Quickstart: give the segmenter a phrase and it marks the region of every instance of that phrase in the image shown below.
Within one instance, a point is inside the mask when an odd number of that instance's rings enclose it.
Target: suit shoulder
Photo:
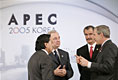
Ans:
[[[82,55],[87,53],[88,52],[88,48],[87,44],[77,49],[76,54],[78,55]]]
[[[77,51],[80,50],[85,50],[83,49],[87,48],[87,44],[77,49]]]
[[[41,50],[37,51],[30,57],[33,58],[37,58],[37,59],[42,56],[46,55],[45,52],[44,52]]]
[[[62,55],[69,58],[69,53],[67,51],[60,49],[58,49],[60,55]]]
[[[110,49],[114,49],[118,50],[118,47],[112,42],[110,43],[108,44],[110,45],[108,45]]]
[[[107,45],[107,48],[117,48],[117,46],[110,40],[109,40],[106,42],[104,43],[106,44],[102,45],[106,47]]]
[[[57,50],[60,51],[64,53],[67,53],[68,55],[68,52],[64,50],[60,49]]]

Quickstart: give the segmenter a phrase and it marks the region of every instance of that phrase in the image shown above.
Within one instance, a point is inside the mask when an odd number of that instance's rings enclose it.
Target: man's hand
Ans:
[[[76,57],[76,59],[77,63],[81,65],[82,66],[87,67],[88,66],[88,62],[90,62],[84,58],[85,57],[75,55]]]
[[[66,73],[65,64],[61,70],[60,67],[61,69],[61,65],[60,65],[54,70],[54,74],[57,76],[63,77],[67,74]]]
[[[80,56],[75,55],[76,59],[76,61],[79,65],[80,63]]]

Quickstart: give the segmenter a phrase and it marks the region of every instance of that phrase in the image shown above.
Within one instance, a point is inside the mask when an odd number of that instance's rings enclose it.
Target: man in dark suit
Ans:
[[[31,57],[28,63],[28,80],[54,80],[53,70],[53,66],[51,58],[49,55],[49,53],[51,53],[53,48],[52,47],[50,39],[50,35],[48,34],[43,34],[41,35],[37,38],[36,43],[35,49],[36,51]]]
[[[118,66],[117,68],[118,64],[117,65],[118,61],[117,63],[118,58],[117,60],[118,56],[118,49],[116,45],[110,40],[110,30],[108,26],[104,25],[99,25],[101,26],[97,26],[94,31],[95,39],[97,44],[101,44],[101,48],[100,51],[97,56],[95,62],[88,61],[88,60],[80,56],[77,56],[77,63],[78,63],[82,66],[86,67],[90,69],[92,74],[91,75],[91,80],[116,80],[117,76],[116,76],[118,73],[117,74]]]
[[[71,66],[68,52],[67,52],[63,50],[58,48],[60,45],[60,37],[58,33],[59,32],[57,32],[54,30],[53,30],[48,33],[51,35],[51,40],[54,51],[49,55],[52,57],[54,70],[55,80],[67,80],[73,76],[73,71]]]
[[[87,42],[87,44],[83,46],[78,49],[77,50],[77,55],[80,56],[81,56],[90,61],[94,61],[99,51],[100,45],[96,45],[94,37],[94,27],[90,25],[88,26],[86,26],[83,31],[85,36],[85,38]],[[83,67],[79,64],[77,64],[78,66],[79,71],[81,75],[80,76],[80,80],[90,80],[90,78],[91,74],[89,69],[85,67]],[[92,55],[91,52],[91,46],[92,48]]]

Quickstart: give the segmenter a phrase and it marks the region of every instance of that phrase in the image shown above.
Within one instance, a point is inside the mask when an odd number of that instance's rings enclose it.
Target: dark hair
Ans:
[[[90,25],[88,26],[86,26],[83,31],[84,33],[86,29],[87,30],[91,28],[93,29],[91,30],[94,30],[94,26]]]
[[[44,43],[48,43],[50,40],[50,34],[43,34],[39,36],[36,41],[35,46],[35,50],[37,51],[43,49],[47,48],[46,47]]]

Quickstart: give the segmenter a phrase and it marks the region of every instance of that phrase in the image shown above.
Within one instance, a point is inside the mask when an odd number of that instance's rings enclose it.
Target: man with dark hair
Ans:
[[[50,35],[48,34],[43,34],[39,36],[36,41],[35,48],[36,52],[32,55],[28,63],[28,80],[54,80],[53,76],[54,78],[53,71],[53,66],[52,61],[49,55],[49,53],[53,52],[52,51],[52,47],[50,39]]]
[[[91,73],[91,80],[118,80],[117,74],[118,74],[118,49],[116,45],[110,40],[110,30],[108,26],[104,25],[100,25],[96,27],[94,31],[95,39],[95,40],[97,44],[101,44],[101,48],[94,62],[92,61],[90,61],[81,56],[76,56],[77,63],[78,63],[82,66],[87,68],[90,69]]]
[[[94,37],[94,27],[91,25],[87,26],[86,26],[83,31],[85,36],[85,38],[87,42],[87,44],[83,46],[78,49],[77,50],[77,55],[80,56],[84,57],[85,58],[90,61],[94,61],[99,51],[100,45],[96,45]],[[81,75],[80,76],[80,80],[90,80],[90,76],[91,76],[90,70],[85,67],[83,67],[79,64],[77,64],[78,66],[79,71]]]

